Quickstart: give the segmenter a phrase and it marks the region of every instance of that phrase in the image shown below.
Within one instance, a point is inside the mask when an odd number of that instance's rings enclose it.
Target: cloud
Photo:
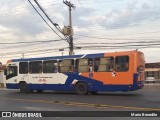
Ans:
[[[28,35],[28,34],[33,36],[37,34],[41,33],[47,30],[45,24],[42,24],[42,22],[40,18],[37,17],[40,17],[36,14],[32,14],[36,12],[32,10],[32,7],[31,10],[27,10],[29,9],[23,4],[19,4],[19,6],[15,6],[15,8],[11,9],[14,11],[8,11],[5,15],[5,12],[2,16],[4,17],[1,17],[0,22],[0,26],[6,27],[6,28],[10,29],[11,32],[12,30],[12,34],[19,35]],[[23,6],[23,10],[22,8]]]
[[[26,36],[24,35],[35,36],[46,32],[52,32],[48,26],[46,24],[40,17],[32,7],[29,3],[28,1],[20,0],[13,0],[15,1],[11,4],[12,3],[8,0],[3,0],[0,5],[5,12],[2,12],[2,16],[0,20],[0,26],[3,27],[8,28],[9,31],[12,31],[12,35],[13,34],[16,36]],[[62,3],[60,3],[56,5],[49,3],[51,4],[46,5],[44,1],[38,1],[42,7],[46,12],[52,20],[53,22],[57,23],[61,26],[67,25],[69,24],[68,19],[69,19],[68,16],[69,13],[68,8],[69,7]],[[90,21],[87,22],[81,18],[87,17],[93,13],[96,10],[91,8],[87,8],[83,7],[85,8],[77,8],[76,10],[72,10],[72,15],[73,25],[81,27],[82,25],[90,23]],[[36,6],[34,2],[32,0],[31,2]],[[42,12],[40,13],[46,18],[43,14]],[[56,30],[56,27],[55,29],[53,25],[53,29]],[[10,7],[10,11],[9,9]]]
[[[91,15],[93,15],[96,10],[94,8],[80,7],[82,8],[78,8],[74,11],[73,12],[73,25],[81,27],[87,24],[91,24],[90,23],[89,19],[88,21],[84,19],[87,18]]]
[[[114,8],[108,11],[104,14],[100,14],[99,11],[94,10],[93,12],[92,10],[92,14],[90,14],[87,16],[79,16],[79,20],[80,19],[85,23],[90,23],[87,25],[92,26],[93,26],[96,24],[102,25],[108,29],[125,28],[131,25],[132,24],[140,24],[145,21],[150,21],[150,22],[154,21],[158,19],[160,19],[160,6],[157,5],[152,3],[153,2],[146,2],[148,1],[140,2],[142,1],[133,0],[127,4],[121,9],[114,9]]]
[[[74,10],[72,10],[72,21],[74,33],[91,36],[109,37],[127,32],[131,33],[137,31],[137,29],[132,31],[130,25],[143,23],[146,21],[151,21],[149,22],[155,21],[160,18],[160,1],[155,2],[156,0],[151,1],[147,0],[133,0],[129,1],[127,0],[123,0],[119,2],[121,7],[116,6],[113,1],[107,3],[109,7],[101,7],[105,5],[103,3],[99,4],[100,7],[98,7],[97,3],[90,6],[88,4],[84,7],[78,7]],[[9,0],[1,0],[0,3],[1,10],[0,11],[1,18],[0,21],[0,37],[1,41],[5,39],[10,38],[9,42],[22,41],[33,40],[31,41],[46,39],[57,39],[59,36],[55,35],[39,16],[28,2],[27,0],[13,0],[12,2]],[[69,24],[68,19],[68,15],[69,11],[67,6],[61,2],[55,2],[52,0],[37,0],[41,5],[53,21],[53,22],[57,23],[62,27]],[[59,42],[55,43],[44,44],[38,45],[20,47],[16,46],[15,48],[11,49],[10,46],[1,46],[4,47],[3,52],[18,51],[18,49],[22,51],[24,50],[35,49],[58,48],[69,45],[64,41],[59,44]],[[83,37],[78,36],[74,36],[74,42],[78,44],[78,40],[93,41],[97,42],[97,39]],[[136,34],[136,36],[132,35],[127,37],[134,37],[138,38],[140,36],[144,37],[144,35],[140,35]],[[123,31],[116,28],[126,28],[128,29]],[[102,40],[100,41],[107,42],[111,42],[113,41]],[[142,28],[141,32],[144,30],[149,31],[148,29]],[[154,33],[154,37],[158,36],[159,38],[159,34],[155,34]],[[21,39],[25,37],[27,35],[26,39]],[[107,31],[106,33],[106,29],[110,29]],[[96,31],[90,31],[94,29]],[[150,35],[151,39],[153,35]],[[33,3],[35,1],[31,0]],[[10,48],[9,50],[6,47]],[[109,30],[114,29],[116,30]]]
[[[105,24],[107,25],[107,28],[122,28],[127,27],[132,24],[139,24],[145,21],[151,21],[151,22],[156,20],[159,19],[160,19],[160,8],[156,9],[148,3],[143,3],[140,7],[136,7],[140,4],[137,2],[132,2],[134,3],[129,3],[125,8],[119,11],[116,10],[112,11],[111,12],[106,14],[106,15],[108,19],[107,19]]]

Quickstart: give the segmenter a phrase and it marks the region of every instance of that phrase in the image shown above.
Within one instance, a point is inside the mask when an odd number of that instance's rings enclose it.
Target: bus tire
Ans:
[[[39,93],[41,93],[45,90],[35,90]]]
[[[88,92],[88,88],[87,84],[83,82],[80,82],[76,84],[76,93],[79,95],[86,95]]]
[[[23,93],[28,93],[29,91],[28,86],[27,88],[27,83],[23,82],[21,83],[20,84],[20,92]]]

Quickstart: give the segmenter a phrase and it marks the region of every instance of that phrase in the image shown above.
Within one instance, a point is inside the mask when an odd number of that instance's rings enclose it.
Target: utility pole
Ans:
[[[75,6],[69,1],[70,2],[66,1],[63,0],[63,3],[67,5],[69,8],[69,27],[68,25],[69,32],[69,36],[68,34],[69,38],[69,55],[73,55],[74,54],[73,49],[74,45],[73,47],[73,37],[72,24],[72,19],[71,12],[72,8],[75,9]]]

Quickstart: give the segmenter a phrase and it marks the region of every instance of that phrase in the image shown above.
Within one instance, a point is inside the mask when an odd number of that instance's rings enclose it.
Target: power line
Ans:
[[[17,36],[19,37],[15,36],[16,37],[12,36],[6,36],[5,38],[1,37],[0,38],[1,39],[6,40],[4,41],[9,40],[9,41],[15,39],[17,40],[18,39],[23,39],[21,38],[28,40],[33,40],[33,36],[32,36],[28,34],[29,35],[25,34],[27,35]],[[54,37],[52,35],[54,34],[44,33],[43,32],[43,36],[52,37]],[[37,37],[39,37],[36,39],[42,39],[43,40],[41,36],[41,34],[37,34],[41,37],[36,36]],[[34,38],[35,39],[35,35]]]
[[[18,6],[17,8],[17,6],[13,8],[9,8],[9,10],[1,10],[0,13],[4,13],[4,15],[8,13],[14,12],[14,13],[18,11],[16,10],[20,10],[26,13],[27,11],[28,10],[24,10],[24,6]],[[45,2],[46,3],[50,3],[48,4],[42,4],[46,7],[51,6],[53,7],[54,4],[56,6],[61,2],[57,3]],[[12,15],[14,15],[13,13]],[[7,11],[7,12],[6,13],[6,11]]]
[[[45,52],[47,51],[44,51],[37,53],[38,52],[34,53],[25,53],[25,56],[40,55],[40,54],[44,55],[41,53],[49,54],[47,53],[59,52],[58,49],[57,50],[53,50],[49,51]],[[4,57],[0,57],[4,59],[5,58],[14,58],[21,57],[21,54],[23,53],[16,53],[20,55],[19,56],[15,56],[9,55],[6,57],[7,56]],[[66,51],[65,48],[64,51]],[[44,57],[44,56],[43,55],[43,57]]]
[[[113,45],[105,46],[99,45],[85,46],[78,46],[81,47],[89,47],[87,48],[97,47],[101,48],[102,47],[116,47],[114,48],[119,47],[139,47],[137,46],[141,47],[145,46],[143,47],[150,46],[160,46],[160,44],[155,43],[157,44],[155,44],[154,42],[153,44],[139,45],[140,44],[130,45],[120,45],[122,46],[117,45]]]
[[[136,23],[140,22],[139,21],[143,21],[147,19],[134,20],[130,20],[126,19],[128,20],[123,20],[123,22],[126,22],[131,21],[133,25],[133,22],[137,21]],[[156,19],[152,22],[155,22],[155,20],[160,20],[158,19],[160,18]],[[120,24],[116,24],[116,26],[118,25],[122,25]],[[15,15],[17,13],[12,14]],[[22,10],[25,11],[27,10]],[[17,11],[16,9],[15,11]],[[4,15],[6,15],[5,13]],[[10,13],[10,12],[9,11],[9,13]],[[102,24],[101,23],[101,25],[102,25]],[[84,25],[83,24],[83,26],[84,26]],[[88,26],[88,25],[87,24],[87,26]],[[104,26],[104,25],[103,24],[103,26]]]
[[[115,1],[111,0],[106,0],[102,1],[104,0],[98,1],[90,1],[92,2],[88,1],[84,0],[86,1],[83,1],[83,4],[93,4],[91,3],[96,4],[94,3],[98,4],[97,3],[110,2],[120,2],[124,0],[113,0]],[[81,3],[82,3],[82,0],[78,1]]]
[[[131,49],[136,48],[140,49],[149,48],[159,48],[160,46],[118,46],[116,47],[112,46],[114,47],[106,46],[82,46],[81,49],[86,49],[91,50],[91,49],[95,50],[99,50],[110,49]]]
[[[148,48],[159,48],[159,44],[160,45],[159,43],[158,46],[154,46],[157,45],[157,44],[154,44],[150,45],[152,44],[144,46],[140,45],[136,46],[138,45],[132,45],[128,46],[130,45],[120,46],[81,46],[82,49],[96,50],[99,49],[97,50],[103,49],[107,49],[105,48],[110,49],[130,49],[137,48],[138,46],[139,49]],[[26,53],[24,52],[22,52],[29,55],[36,55],[44,53],[51,53],[49,51],[53,52],[54,51],[58,50],[58,48],[56,49],[48,49],[40,50],[30,51],[26,51]],[[7,57],[5,56],[12,56],[14,54],[15,55],[16,54],[20,54],[21,56],[21,52],[19,50],[18,52],[6,53],[4,53],[5,57],[0,57],[3,58],[9,58]],[[68,49],[68,47],[67,47],[63,49]],[[1,56],[3,56],[3,54],[0,55]]]
[[[155,33],[160,33],[160,31],[152,31],[154,32],[150,31],[152,32],[147,32],[135,33],[122,34],[109,35],[106,36],[118,36],[129,35],[142,34],[147,34],[145,33],[149,34],[148,33],[154,34]],[[76,34],[75,33],[75,35],[76,35]],[[79,36],[80,36],[80,35],[79,34]],[[82,36],[82,35],[81,34],[81,36]],[[84,35],[84,37],[85,37],[85,36]]]
[[[160,40],[160,38],[156,39],[152,39],[154,38],[150,39],[144,38],[146,39],[142,38],[137,39],[127,38],[115,38],[101,37],[91,36],[85,35],[75,34],[73,35],[80,36],[90,38],[100,39],[104,39],[115,40]],[[113,34],[113,36],[114,36],[114,35]]]
[[[47,49],[33,50],[23,51],[24,52],[23,53],[27,54],[25,53],[32,53],[41,52],[45,52],[55,50],[59,50],[61,48],[57,48],[53,49]],[[22,51],[16,51],[17,52],[13,52],[1,53],[0,56],[6,55],[4,56],[16,54],[21,54],[22,52]],[[63,49],[69,48],[67,47]]]
[[[158,21],[143,23],[139,23],[138,21],[134,23],[132,22],[134,21],[129,21],[133,23],[131,24],[129,24],[125,26],[122,24],[117,24],[113,25],[113,27],[105,25],[106,24],[94,24],[94,25],[92,24],[88,25],[90,24],[87,25],[79,26],[77,27],[84,28],[87,30],[95,30],[99,29],[97,30],[109,28],[107,30],[123,29],[125,28],[134,27],[137,25],[139,25],[139,27],[155,27],[156,25],[156,27],[160,26],[160,25],[159,21],[160,23],[159,19]],[[79,31],[78,29],[77,31]]]
[[[143,41],[139,42],[125,42],[113,43],[114,42],[110,43],[78,43],[74,45],[92,45],[97,44],[95,45],[100,44],[104,45],[109,44],[110,45],[115,44],[119,45],[120,44],[137,44],[142,43],[142,45],[147,43],[147,45],[150,45],[152,43],[153,45],[153,43],[157,44],[155,43],[160,43],[160,41]],[[148,43],[149,43],[150,44],[148,44]]]
[[[34,6],[30,1],[31,0],[28,0],[30,4],[31,4],[34,9],[43,20],[48,26],[49,27],[50,27],[52,31],[56,34],[62,39],[63,39],[59,34],[54,31],[56,30],[53,30],[53,29],[47,22],[43,17]]]
[[[24,6],[20,6],[15,8],[15,7],[14,8],[11,8],[9,10],[7,10],[8,12],[6,12],[6,10],[0,10],[0,13],[3,13],[6,14],[6,13],[9,13],[13,11],[13,12],[16,12],[17,11],[17,9],[22,9],[23,11],[26,11],[23,9],[24,8]],[[56,2],[52,1],[52,2],[47,2],[47,1],[45,1],[45,4],[43,4],[45,7],[52,6],[53,7],[54,4],[56,6],[61,4],[61,2],[57,2],[57,1]],[[87,2],[87,4],[90,4],[90,3],[101,3],[101,2],[107,2],[106,0],[105,1],[98,1],[98,2],[90,2],[89,3]],[[111,1],[108,1],[108,2],[111,2],[112,1],[113,3],[115,0],[114,1],[111,0]],[[79,2],[74,1],[75,3],[79,3]],[[116,0],[116,1],[119,1],[119,0]],[[84,5],[85,3],[83,3]],[[54,2],[54,3],[53,2]],[[14,14],[13,15],[14,15]]]
[[[64,35],[61,30],[57,28],[57,25],[59,24],[54,23],[46,13],[41,6],[37,1],[38,0],[34,0],[34,1],[40,9],[48,19],[52,24],[52,25],[56,27],[57,30],[61,33],[63,34],[61,35]],[[66,36],[63,37],[65,37],[67,42],[69,43],[69,42]]]
[[[38,41],[26,42],[17,42],[7,43],[9,42],[4,43],[0,43],[1,44],[12,44],[10,45],[15,44],[24,44],[37,43],[44,43],[48,42],[46,43],[51,42],[63,41],[65,39],[60,39],[58,40],[52,40],[42,41]]]
[[[127,21],[126,19],[125,21]],[[138,19],[137,21],[139,21]],[[124,21],[124,20],[123,19],[123,21]],[[132,22],[133,24],[133,21]],[[117,27],[117,24],[116,25]],[[114,26],[115,28],[115,25]],[[130,25],[129,24],[129,26],[130,26]],[[133,25],[132,24],[132,26],[133,26]]]

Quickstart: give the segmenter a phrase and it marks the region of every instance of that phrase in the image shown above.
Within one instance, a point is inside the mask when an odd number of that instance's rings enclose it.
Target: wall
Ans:
[[[6,87],[6,81],[5,83],[6,80],[4,74],[4,72],[2,71],[0,71],[0,87]]]

